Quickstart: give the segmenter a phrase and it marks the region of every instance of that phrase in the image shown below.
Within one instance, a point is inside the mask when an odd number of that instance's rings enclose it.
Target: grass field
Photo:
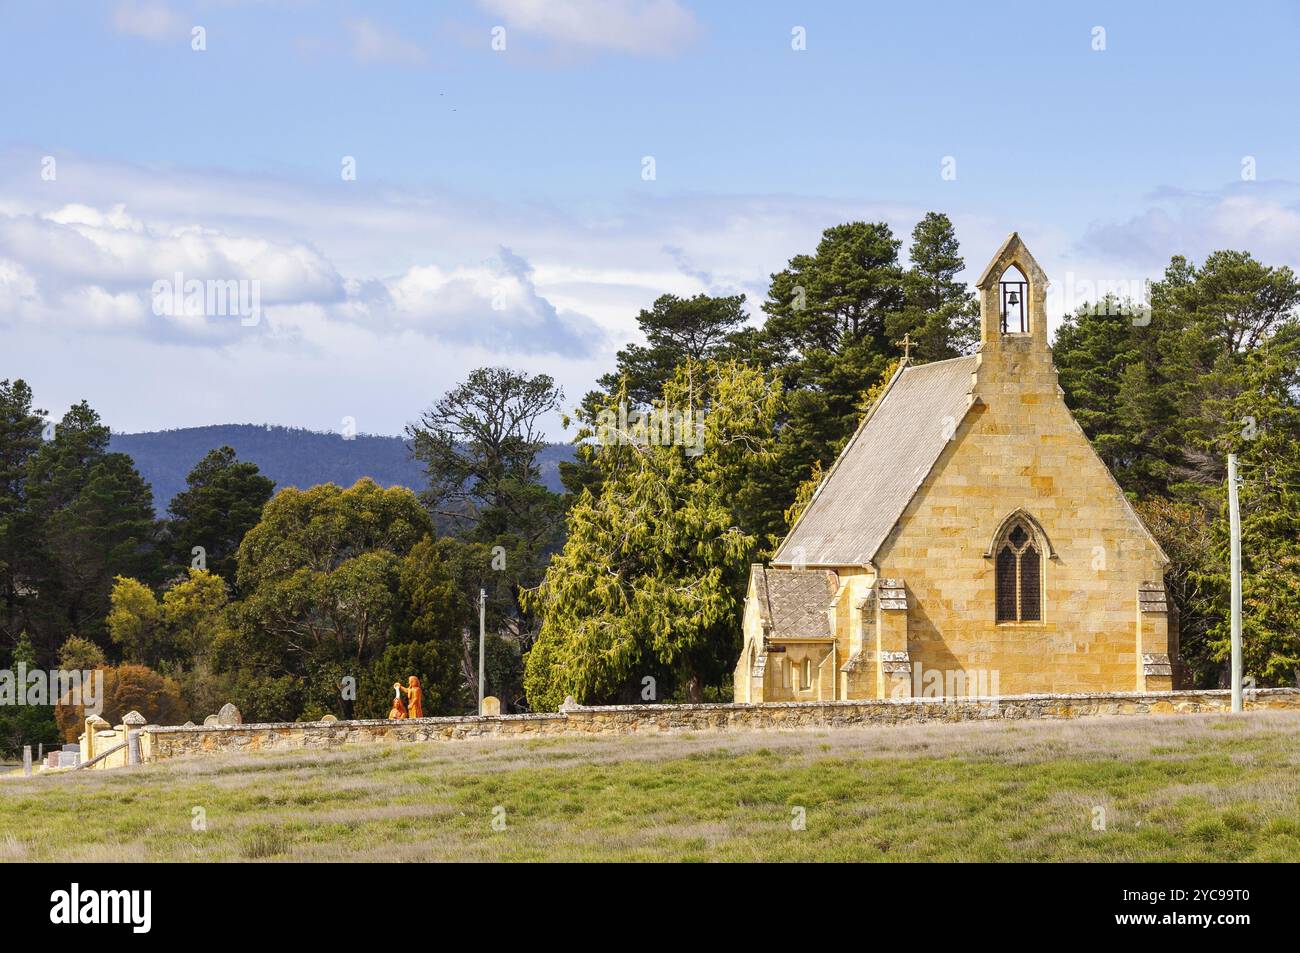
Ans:
[[[1300,861],[1300,713],[1254,712],[1244,716],[1135,717],[1059,722],[971,723],[817,731],[467,742],[202,758],[110,772],[0,780],[0,857],[9,861],[472,860],[994,860],[1209,860]],[[1105,830],[1093,829],[1098,807],[1105,812]],[[801,807],[806,828],[792,828]]]

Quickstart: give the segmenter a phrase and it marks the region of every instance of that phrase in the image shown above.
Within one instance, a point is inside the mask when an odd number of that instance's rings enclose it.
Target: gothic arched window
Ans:
[[[996,622],[1034,622],[1042,620],[1042,551],[1030,526],[1021,518],[1011,523],[995,546],[996,606]]]

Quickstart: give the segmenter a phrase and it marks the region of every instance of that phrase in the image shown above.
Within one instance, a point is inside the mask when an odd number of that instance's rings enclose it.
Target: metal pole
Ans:
[[[1243,711],[1242,686],[1242,610],[1241,549],[1238,492],[1237,459],[1235,454],[1228,454],[1228,492],[1230,531],[1231,618],[1231,711],[1238,712]]]
[[[479,646],[478,687],[478,715],[483,715],[484,686],[485,672],[484,664],[485,644],[485,616],[486,594],[485,588],[480,588]]]

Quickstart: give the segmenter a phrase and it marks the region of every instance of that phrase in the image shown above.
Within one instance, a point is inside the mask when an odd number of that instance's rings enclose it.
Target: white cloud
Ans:
[[[475,366],[502,364],[554,376],[576,402],[612,364],[614,351],[636,337],[635,317],[661,294],[747,294],[750,313],[758,313],[770,275],[793,255],[814,249],[823,228],[852,219],[885,220],[903,237],[927,209],[904,204],[790,195],[629,194],[601,203],[510,202],[456,191],[399,190],[369,183],[312,183],[310,179],[143,167],[70,154],[60,157],[57,182],[39,181],[39,153],[0,152],[0,325],[10,374],[31,377],[45,407],[87,397],[115,428],[140,429],[250,420],[330,429],[347,413],[366,431],[394,433]],[[152,314],[150,286],[179,270],[189,279],[260,279],[264,317],[258,325]],[[1001,224],[955,215],[964,250],[976,269],[1004,236]],[[67,352],[59,362],[47,360],[55,348]]]
[[[426,54],[418,45],[407,40],[398,33],[385,29],[366,17],[345,21],[344,26],[351,38],[353,59],[362,64],[386,64],[408,66],[416,66],[425,62]]]
[[[693,14],[674,0],[479,0],[479,5],[485,12],[502,18],[506,27],[541,36],[558,45],[641,55],[665,56],[677,53],[696,39],[701,29]]]
[[[1249,251],[1258,259],[1270,265],[1286,264],[1300,271],[1300,186],[1279,181],[1238,183],[1213,192],[1193,192],[1164,188],[1150,196],[1151,205],[1125,220],[1092,223],[1079,243],[1081,250],[1104,259],[1161,272],[1173,254],[1182,254],[1198,262],[1214,251],[1229,248]]]
[[[119,34],[137,36],[158,41],[178,36],[186,32],[186,27],[181,18],[164,3],[153,0],[118,0],[113,9],[113,27]]]

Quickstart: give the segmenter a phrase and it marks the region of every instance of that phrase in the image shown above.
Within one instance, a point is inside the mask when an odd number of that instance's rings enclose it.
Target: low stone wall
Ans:
[[[1015,696],[998,698],[926,699],[748,704],[602,706],[572,708],[559,713],[428,718],[397,721],[378,720],[171,727],[150,726],[141,730],[142,760],[153,761],[209,752],[316,749],[363,743],[450,741],[482,737],[529,737],[598,734],[614,735],[727,730],[836,728],[868,725],[1008,719],[1068,719],[1096,716],[1230,712],[1230,693],[1226,690]],[[1262,689],[1245,693],[1246,709],[1300,709],[1300,689]]]

